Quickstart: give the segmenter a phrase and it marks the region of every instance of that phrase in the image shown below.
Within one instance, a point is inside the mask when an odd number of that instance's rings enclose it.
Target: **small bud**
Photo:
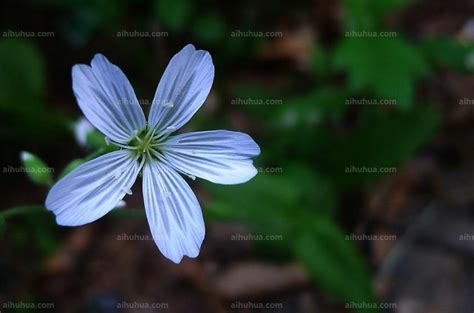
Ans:
[[[27,177],[34,182],[40,185],[50,186],[53,184],[52,173],[53,169],[48,167],[40,158],[28,152],[24,151],[19,154],[26,173]]]

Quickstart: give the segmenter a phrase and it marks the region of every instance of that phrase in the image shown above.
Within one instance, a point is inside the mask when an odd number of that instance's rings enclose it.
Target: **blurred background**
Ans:
[[[380,312],[461,313],[474,311],[474,215],[472,209],[474,202],[474,1],[359,0],[267,1],[158,0],[154,1],[4,0],[0,5],[0,126],[1,150],[0,263],[0,312],[9,312],[235,312]],[[254,161],[260,173],[246,185],[216,186],[200,179],[190,182],[200,201],[206,219],[206,235],[199,257],[175,265],[163,257],[154,244],[144,214],[139,180],[123,205],[95,223],[75,228],[60,228],[42,204],[49,189],[58,178],[87,159],[105,152],[105,138],[84,121],[71,89],[71,68],[76,63],[89,63],[95,53],[103,53],[126,73],[145,112],[149,110],[156,86],[170,58],[189,42],[211,53],[216,71],[213,89],[200,111],[182,131],[225,129],[247,132],[258,142],[263,153]]]

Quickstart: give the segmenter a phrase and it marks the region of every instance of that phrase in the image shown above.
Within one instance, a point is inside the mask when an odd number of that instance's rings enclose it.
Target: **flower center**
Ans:
[[[151,131],[146,128],[140,132],[137,132],[134,137],[128,144],[134,154],[139,157],[139,161],[149,162],[154,159],[158,159],[161,151],[160,144],[163,141],[154,136],[154,132]]]

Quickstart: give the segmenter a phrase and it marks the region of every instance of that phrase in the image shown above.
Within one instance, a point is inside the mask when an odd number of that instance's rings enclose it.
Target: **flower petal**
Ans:
[[[143,175],[143,191],[145,208],[148,221],[152,235],[159,249],[164,256],[176,263],[179,263],[184,255],[191,257],[196,257],[199,253],[200,247],[205,235],[205,228],[202,214],[200,206],[192,190],[183,178],[176,172],[165,164],[157,162],[152,162],[144,166]]]
[[[156,127],[156,134],[163,134],[170,133],[184,125],[191,118],[204,102],[210,91],[214,77],[214,68],[210,54],[202,50],[195,50],[194,46],[189,44],[185,47],[172,58],[165,71],[158,85],[151,108],[148,122],[151,127]]]
[[[250,136],[244,133],[222,130],[217,130],[213,131],[204,131],[181,134],[170,138],[164,145],[162,153],[169,164],[179,171],[190,175],[200,177],[215,183],[226,184],[237,184],[245,182],[252,178],[257,174],[257,170],[253,165],[251,158],[260,155],[260,148]]]
[[[114,208],[130,189],[135,181],[141,167],[136,160],[132,158],[130,151],[125,150],[121,150],[106,154],[83,164],[61,179],[52,187],[46,199],[46,208],[55,214],[57,223],[64,226],[78,226],[92,222],[100,218]]]
[[[78,64],[73,67],[72,71],[73,89],[79,105],[84,114],[93,125],[108,137],[113,140],[120,143],[127,143],[133,136],[133,132],[142,130],[145,126],[146,121],[133,89],[130,83],[124,74],[119,68],[108,61],[104,55],[96,54],[93,59],[90,66],[83,64]]]

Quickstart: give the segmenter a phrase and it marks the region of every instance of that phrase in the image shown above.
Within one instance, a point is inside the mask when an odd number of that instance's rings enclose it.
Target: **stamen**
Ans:
[[[163,103],[163,106],[168,108],[172,108],[174,107],[174,103],[172,101],[168,101],[168,102]]]
[[[119,179],[122,173],[121,169],[117,169],[114,173],[114,177],[115,179]]]
[[[138,140],[138,142],[140,142],[141,144],[142,140],[138,135],[138,130],[134,130],[133,132],[134,138]]]
[[[158,143],[154,143],[149,146],[151,147],[159,147],[164,145],[164,142],[156,142]]]
[[[111,141],[106,135],[104,138],[104,140],[107,146],[110,145]]]
[[[126,145],[114,142],[111,143],[119,147],[127,149],[136,150],[139,148],[135,146]]]
[[[148,134],[146,136],[146,140],[147,140],[154,137],[156,130],[157,132],[157,128],[155,125],[150,133],[149,131]]]

